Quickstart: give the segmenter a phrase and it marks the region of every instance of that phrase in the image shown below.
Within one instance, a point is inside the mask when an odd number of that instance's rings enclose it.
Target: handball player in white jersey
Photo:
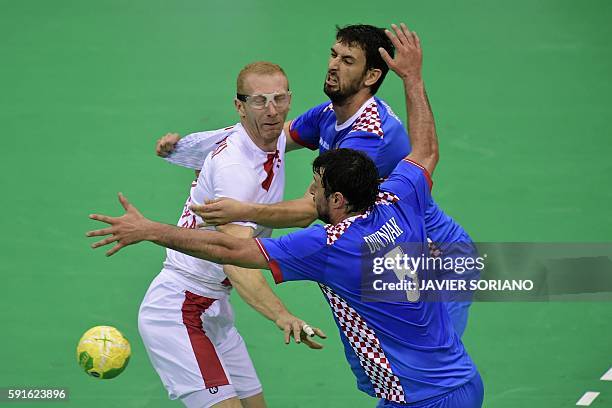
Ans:
[[[292,334],[297,342],[303,341],[311,348],[322,347],[304,335],[304,322],[290,314],[271,290],[258,269],[231,275],[239,277],[230,282],[224,270],[238,267],[220,265],[193,257],[168,249],[163,269],[150,285],[139,310],[139,330],[152,363],[172,399],[180,399],[188,408],[221,407],[237,407],[258,408],[265,407],[262,388],[243,340],[234,325],[234,315],[228,299],[233,286],[245,301],[285,331],[285,342]],[[186,228],[197,228],[204,221],[188,209],[191,205],[222,197],[265,204],[282,201],[284,186],[284,158],[286,139],[282,130],[290,105],[291,96],[286,75],[278,65],[265,62],[257,62],[244,67],[238,77],[235,105],[240,117],[240,124],[221,130],[228,134],[207,157],[180,215],[178,226]],[[216,228],[237,237],[270,237],[271,229],[248,222],[238,222]]]

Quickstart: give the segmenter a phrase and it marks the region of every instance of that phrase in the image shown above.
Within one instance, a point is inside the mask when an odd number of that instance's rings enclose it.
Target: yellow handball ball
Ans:
[[[126,367],[129,361],[131,353],[131,349],[129,341],[124,337],[120,331],[113,327],[109,326],[97,326],[86,331],[79,341],[77,348],[77,360],[82,369],[90,376],[101,379],[110,379],[119,375]]]

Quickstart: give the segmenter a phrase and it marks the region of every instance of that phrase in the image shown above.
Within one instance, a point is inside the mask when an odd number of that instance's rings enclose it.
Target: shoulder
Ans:
[[[250,156],[246,154],[242,145],[238,142],[229,137],[220,143],[214,151],[210,153],[205,162],[204,170],[209,176],[216,180],[225,179],[229,182],[239,180],[240,185],[247,185],[256,181],[258,176]]]
[[[382,119],[383,124],[387,125],[398,125],[403,126],[402,122],[398,115],[393,111],[389,104],[385,101],[376,97],[374,98],[377,103],[378,108]]]
[[[365,106],[361,114],[356,119],[351,127],[349,133],[370,133],[382,138],[384,134],[381,115],[381,110],[376,98],[372,98]]]
[[[299,251],[302,256],[307,256],[314,253],[319,252],[327,247],[327,233],[324,227],[317,224],[288,234],[277,238],[272,238],[271,240],[276,241],[280,248],[292,252]]]
[[[347,233],[355,231],[354,225],[364,222],[367,218],[371,216],[371,210],[368,210],[363,214],[351,217],[348,218],[339,223],[334,225],[328,224],[324,226],[325,238],[327,246],[332,246],[336,244],[343,236],[347,235]]]
[[[230,134],[226,137],[218,142],[216,148],[210,154],[209,158],[215,167],[232,164],[248,166],[251,156],[247,150],[246,152],[243,140],[243,132],[240,126],[235,126]]]
[[[332,102],[326,101],[309,109],[298,117],[304,119],[321,119],[325,117],[331,116],[335,117],[335,111],[334,113]]]

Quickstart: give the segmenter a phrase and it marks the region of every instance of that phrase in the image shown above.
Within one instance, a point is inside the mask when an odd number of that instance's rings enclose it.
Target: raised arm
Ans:
[[[433,114],[428,99],[422,77],[422,51],[419,38],[415,32],[410,32],[403,22],[400,27],[392,25],[395,35],[391,31],[386,30],[387,35],[393,43],[396,50],[395,59],[391,57],[384,49],[380,48],[379,51],[389,67],[402,79],[406,98],[409,136],[411,140],[412,150],[407,158],[418,163],[427,169],[428,173],[433,174],[439,158],[438,143]]]

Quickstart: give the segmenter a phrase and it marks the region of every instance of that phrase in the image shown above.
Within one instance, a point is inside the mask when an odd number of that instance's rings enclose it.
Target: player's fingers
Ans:
[[[93,249],[110,244],[110,243],[115,242],[119,240],[119,237],[115,235],[112,236],[107,238],[106,238],[91,245],[91,246]]]
[[[293,323],[292,321],[292,328],[294,340],[298,345],[301,341],[302,323],[303,322],[298,321],[294,321]]]
[[[315,333],[311,326],[307,324],[305,324],[302,326],[302,330],[310,337],[312,337],[316,334]]]
[[[384,48],[380,47],[379,50],[379,52],[381,56],[391,70],[394,65],[393,59],[392,58]]]
[[[324,339],[327,338],[326,334],[319,328],[314,328],[314,333],[319,337]]]
[[[124,195],[120,192],[119,191],[118,196],[119,201],[125,210],[128,211],[133,207],[131,204]]]
[[[390,40],[396,49],[400,48],[402,44],[400,42],[397,38],[390,30],[386,29],[385,32],[387,36]]]
[[[116,218],[98,214],[92,214],[88,216],[91,219],[107,223],[108,224],[114,224]]]
[[[198,215],[203,214],[210,216],[214,216],[216,212],[218,210],[213,204],[215,203],[210,203],[212,204],[206,204],[196,205],[194,204],[189,206],[189,209],[194,212],[198,214]]]
[[[290,343],[291,327],[292,326],[286,325],[284,329],[284,340],[285,344],[289,344]]]
[[[169,150],[166,144],[164,143],[163,143],[159,145],[159,149],[160,154],[166,156],[169,152]]]
[[[392,24],[392,29],[394,30],[396,37],[401,44],[404,45],[408,44],[409,42],[402,30],[396,24]]]
[[[116,245],[108,251],[106,252],[106,256],[110,257],[120,250],[120,249],[124,247],[125,245],[119,243]]]
[[[412,32],[413,38],[414,36],[415,43],[415,47],[420,50],[421,48],[421,44],[420,39],[417,34],[416,32]]]
[[[410,31],[406,24],[405,23],[401,23],[400,25],[402,34],[405,39],[410,43],[413,45],[415,45]]]
[[[311,339],[307,338],[306,337],[303,341],[303,343],[311,349],[323,349],[324,347],[322,344],[315,341]]]
[[[108,235],[113,233],[114,229],[111,227],[109,228],[101,229],[97,230],[93,230],[86,233],[86,237],[103,236]]]

